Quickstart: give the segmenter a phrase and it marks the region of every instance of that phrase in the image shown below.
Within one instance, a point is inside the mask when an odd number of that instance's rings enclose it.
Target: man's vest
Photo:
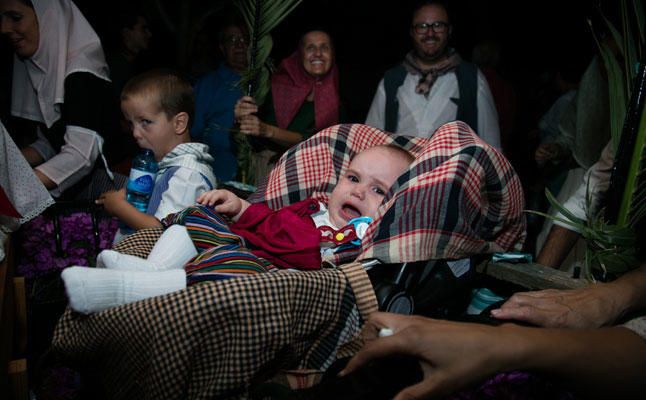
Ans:
[[[464,122],[477,131],[478,123],[477,96],[477,68],[473,63],[463,62],[458,65],[454,71],[457,78],[459,93],[459,99],[451,98],[450,100],[457,104],[458,108],[456,119]],[[385,112],[385,130],[389,132],[396,132],[398,121],[398,115],[399,105],[397,97],[397,90],[403,83],[406,77],[407,72],[403,65],[400,64],[385,72],[384,79],[384,87],[386,95]]]

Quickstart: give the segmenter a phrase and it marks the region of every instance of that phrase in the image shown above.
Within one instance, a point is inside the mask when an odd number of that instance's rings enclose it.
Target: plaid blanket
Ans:
[[[52,346],[65,360],[97,371],[110,399],[153,398],[176,399],[245,397],[251,384],[265,380],[279,369],[325,370],[337,356],[350,354],[358,348],[357,336],[364,319],[376,309],[376,300],[368,275],[358,263],[350,263],[339,268],[307,272],[281,271],[225,281],[201,283],[179,292],[118,307],[88,316],[82,316],[67,310],[57,326]],[[522,243],[524,232],[522,192],[517,177],[504,157],[484,143],[463,123],[450,123],[439,129],[430,140],[388,134],[364,125],[339,125],[325,130],[285,154],[263,187],[251,197],[252,201],[266,201],[274,209],[312,196],[324,202],[352,157],[362,149],[384,143],[396,143],[413,153],[417,159],[391,189],[364,239],[362,249],[338,258],[337,262],[352,258],[378,258],[385,262],[464,257],[478,253],[514,249]],[[145,257],[162,231],[153,229],[140,231],[122,241],[115,250]]]
[[[334,125],[286,152],[272,171],[267,180],[250,198],[251,202],[264,201],[272,208],[276,209],[311,196],[325,203],[353,157],[363,149],[382,144],[397,144],[413,154],[417,159],[391,188],[375,219],[364,236],[362,249],[336,255],[336,264],[357,259],[376,258],[386,263],[394,263],[435,259],[458,259],[480,254],[502,251],[519,250],[525,237],[525,227],[523,191],[519,180],[509,162],[496,150],[484,142],[464,123],[458,121],[444,124],[428,139],[389,134],[378,129],[359,124]]]

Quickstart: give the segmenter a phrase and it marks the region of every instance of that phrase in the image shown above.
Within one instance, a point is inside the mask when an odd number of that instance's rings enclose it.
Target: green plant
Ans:
[[[566,209],[546,190],[546,195],[553,208],[559,212],[562,217],[531,211],[530,212],[561,222],[580,232],[586,243],[586,250],[583,269],[584,278],[595,281],[594,269],[600,270],[602,277],[606,278],[623,273],[637,265],[636,248],[637,243],[635,226],[646,214],[646,114],[643,109],[643,102],[638,104],[636,93],[630,92],[642,90],[640,80],[635,78],[639,61],[645,63],[643,51],[646,41],[644,30],[646,19],[642,2],[638,0],[620,0],[620,8],[622,20],[620,31],[602,14],[609,34],[603,41],[594,34],[608,78],[610,113],[611,142],[615,160],[620,156],[617,152],[620,142],[631,143],[632,148],[628,148],[623,156],[630,157],[629,166],[622,192],[616,223],[609,223],[604,209],[594,213],[588,187],[586,219],[578,218]],[[626,141],[626,135],[635,135],[630,130],[638,129],[634,141]],[[632,106],[639,105],[632,110],[628,110],[628,103]],[[639,117],[634,118],[628,111]]]
[[[270,34],[273,29],[299,5],[302,0],[235,0],[235,4],[238,8],[246,23],[252,40],[250,51],[250,61],[248,69],[243,72],[239,85],[243,92],[253,97],[259,107],[263,104],[270,89],[270,76],[273,69],[273,64],[270,58],[273,42]],[[252,183],[251,167],[252,149],[247,136],[234,130],[234,140],[236,141],[240,174],[240,180],[244,183]]]
[[[549,190],[546,190],[546,197],[554,209],[560,213],[561,217],[535,211],[527,211],[562,223],[579,232],[586,243],[586,248],[582,274],[583,278],[592,281],[596,280],[595,274],[604,278],[616,276],[626,272],[637,265],[636,242],[636,235],[633,227],[625,225],[608,224],[605,218],[603,209],[593,213],[592,199],[588,188],[586,213],[587,219],[578,218],[556,200]],[[599,270],[600,274],[596,274],[594,270]]]

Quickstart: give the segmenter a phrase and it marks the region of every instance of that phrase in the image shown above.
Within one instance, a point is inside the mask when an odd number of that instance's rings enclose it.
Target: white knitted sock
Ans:
[[[155,269],[176,269],[181,268],[189,261],[197,255],[197,251],[191,239],[185,226],[181,225],[172,225],[166,229],[155,244],[147,259],[151,263]]]
[[[186,287],[186,276],[183,270],[179,269],[164,271],[147,272],[131,271],[124,271],[83,267],[72,267],[64,269],[61,275],[66,289],[71,309],[86,314],[100,311],[120,305],[181,290]]]
[[[97,257],[97,268],[104,268],[116,270],[133,271],[155,271],[154,265],[147,260],[142,258],[126,254],[123,254],[113,250],[102,250]]]

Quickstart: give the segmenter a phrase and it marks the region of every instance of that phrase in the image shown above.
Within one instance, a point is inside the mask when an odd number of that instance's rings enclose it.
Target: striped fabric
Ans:
[[[166,226],[176,224],[184,225],[187,229],[189,235],[198,252],[198,256],[184,267],[187,274],[188,284],[210,280],[217,280],[257,273],[263,273],[269,271],[270,263],[257,257],[248,250],[243,238],[231,232],[228,225],[219,214],[215,213],[212,208],[205,206],[193,206],[185,209],[178,213],[167,216],[162,223]]]

